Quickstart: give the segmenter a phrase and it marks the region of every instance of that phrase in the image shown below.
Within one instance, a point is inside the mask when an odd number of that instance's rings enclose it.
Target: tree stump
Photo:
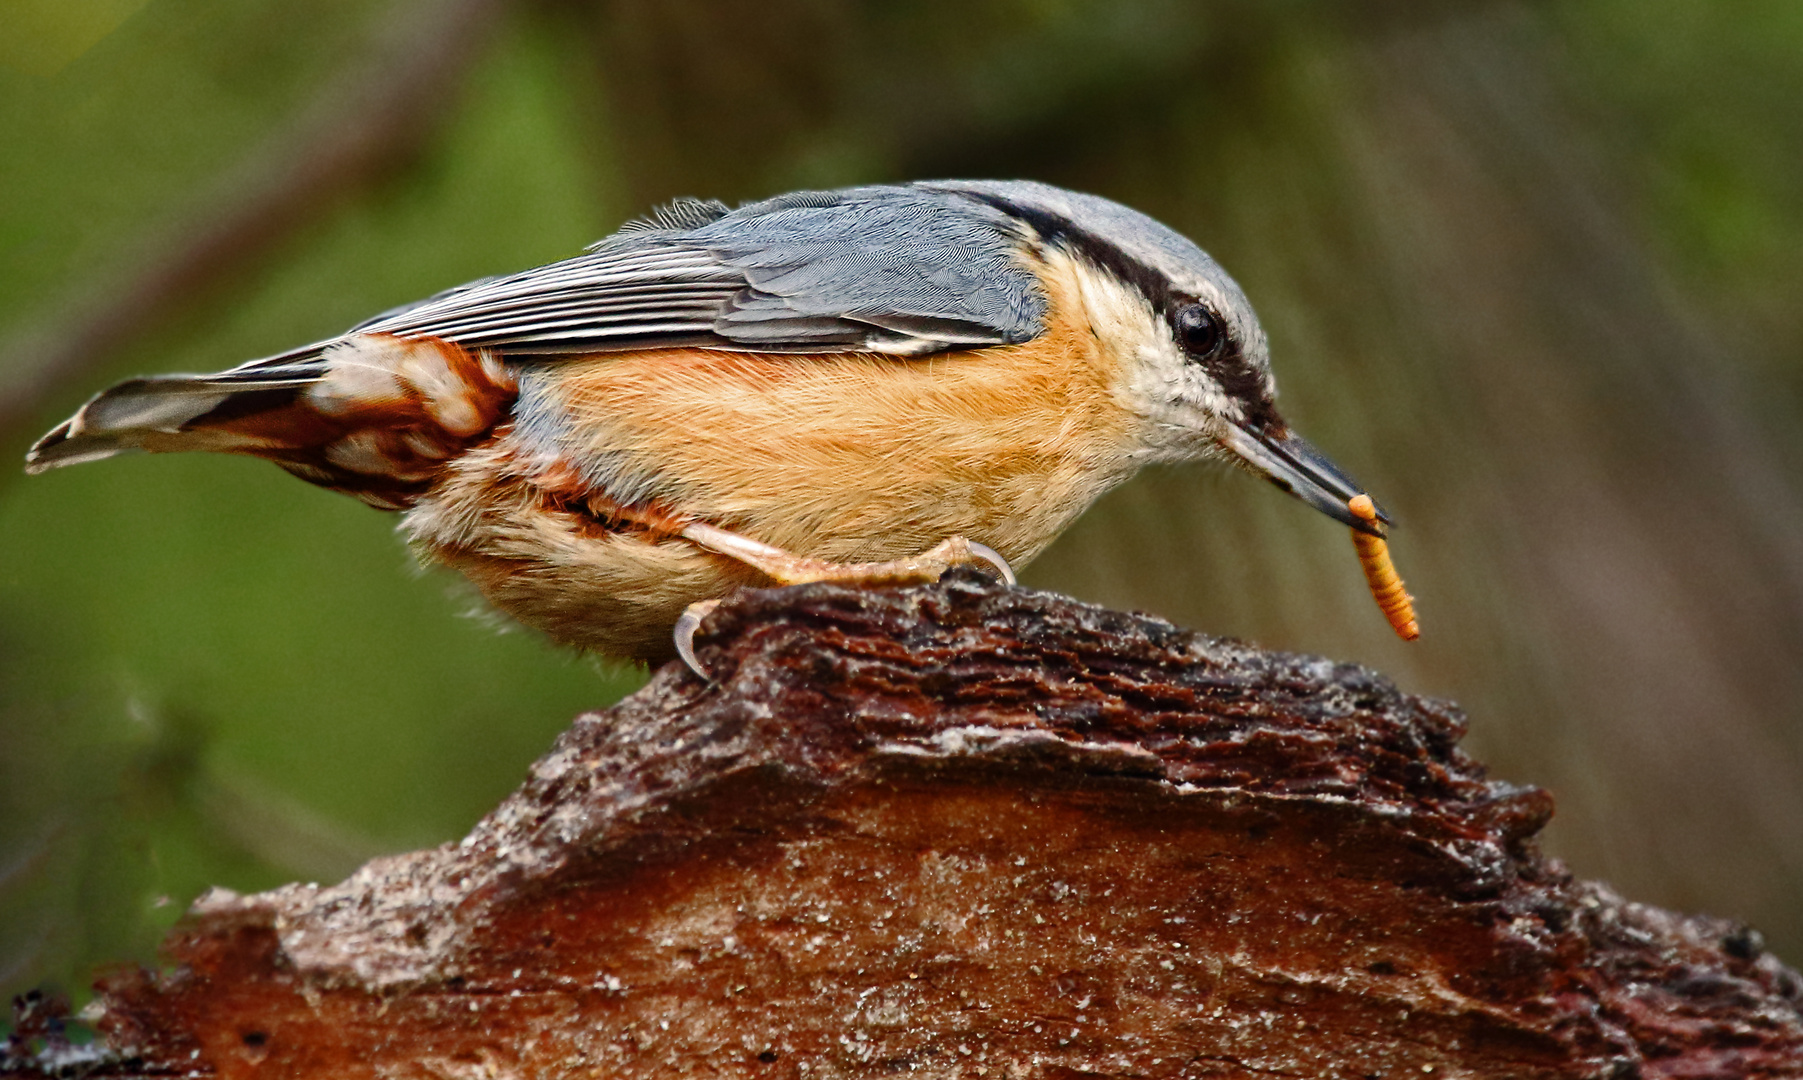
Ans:
[[[1456,746],[1465,724],[1453,705],[1406,695],[1369,669],[1272,652],[958,573],[936,585],[886,591],[815,586],[747,593],[712,616],[700,649],[715,685],[671,665],[616,708],[579,718],[514,794],[458,844],[373,861],[342,884],[203,896],[166,944],[168,968],[107,975],[87,1016],[103,1037],[95,1047],[68,1048],[41,1014],[23,1015],[6,1060],[6,1075],[293,1077],[998,1077],[1803,1077],[1803,984],[1742,926],[1635,905],[1541,857],[1532,840],[1553,811],[1546,793],[1492,780]]]

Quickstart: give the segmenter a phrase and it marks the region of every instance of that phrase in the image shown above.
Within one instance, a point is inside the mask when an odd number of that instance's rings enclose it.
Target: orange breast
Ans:
[[[991,545],[1013,560],[1031,558],[1103,490],[1122,479],[1128,419],[1112,394],[1118,362],[1103,353],[1089,327],[1055,296],[1047,332],[1029,343],[911,360],[864,354],[813,356],[741,354],[692,349],[657,350],[564,363],[547,372],[561,416],[554,426],[560,456],[621,503],[652,501],[795,552],[836,560],[883,559],[916,552],[957,533]]]

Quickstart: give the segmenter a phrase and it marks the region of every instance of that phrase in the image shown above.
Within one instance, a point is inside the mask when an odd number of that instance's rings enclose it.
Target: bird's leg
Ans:
[[[678,534],[706,550],[743,562],[784,585],[825,582],[866,585],[908,584],[934,581],[954,566],[986,566],[995,571],[1007,585],[1016,584],[1015,574],[1004,558],[991,548],[957,535],[919,554],[882,562],[838,563],[795,555],[781,549],[702,522],[690,522]],[[696,675],[711,681],[694,656],[693,638],[703,619],[720,601],[712,598],[688,606],[674,628],[677,653]]]
[[[954,566],[986,566],[996,571],[1006,584],[1015,584],[1015,576],[1003,556],[986,546],[956,535],[922,553],[889,561],[865,563],[836,563],[797,555],[706,523],[694,522],[684,525],[679,534],[702,548],[746,563],[784,585],[818,582],[835,582],[863,585],[907,584],[934,581]]]

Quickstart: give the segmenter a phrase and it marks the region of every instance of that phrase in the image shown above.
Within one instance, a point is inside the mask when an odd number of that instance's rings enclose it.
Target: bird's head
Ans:
[[[1150,462],[1222,457],[1250,470],[1336,520],[1373,535],[1382,535],[1389,518],[1380,511],[1374,523],[1349,511],[1347,501],[1362,491],[1356,481],[1288,427],[1278,410],[1267,339],[1246,296],[1230,276],[1196,244],[1148,216],[1106,199],[1026,181],[967,181],[932,185],[972,196],[1018,219],[1042,258],[1067,260],[1075,273],[1093,331],[1123,364],[1116,396],[1135,417],[1140,459]]]

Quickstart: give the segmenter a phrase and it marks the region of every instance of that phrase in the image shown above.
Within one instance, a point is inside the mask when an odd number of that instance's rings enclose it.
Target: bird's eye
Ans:
[[[1190,304],[1178,310],[1173,317],[1173,325],[1179,342],[1190,356],[1198,358],[1208,357],[1217,351],[1226,339],[1226,331],[1218,317],[1203,304]]]

